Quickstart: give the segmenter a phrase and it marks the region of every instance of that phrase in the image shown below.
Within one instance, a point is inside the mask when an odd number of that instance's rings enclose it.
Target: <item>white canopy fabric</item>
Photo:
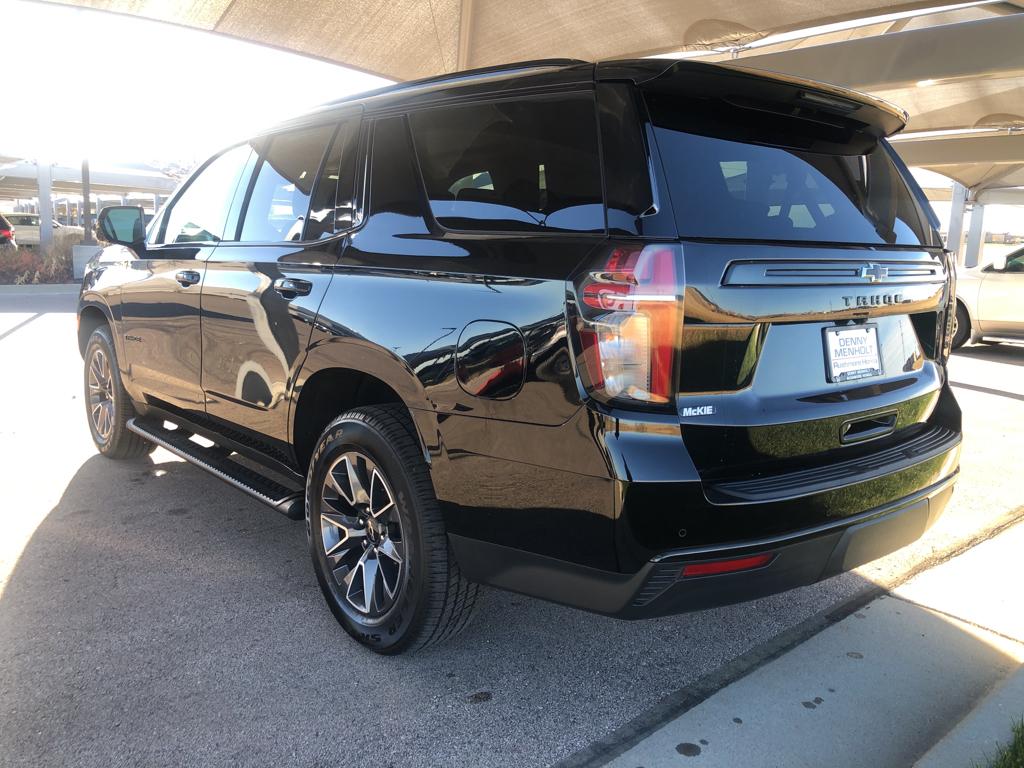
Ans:
[[[633,0],[399,0],[391,2],[300,0],[180,0],[58,0],[68,4],[130,14],[209,31],[307,54],[399,81],[461,70],[533,59],[571,57],[590,61],[714,47],[745,45],[771,35],[813,26],[936,6],[939,2],[885,2],[881,0]]]
[[[1024,128],[1024,0],[989,0],[952,7],[951,0],[888,2],[881,0],[622,0],[339,0],[177,0],[55,0],[62,3],[160,20],[310,55],[400,81],[461,70],[540,58],[577,58],[591,61],[677,53],[702,54],[708,60],[727,58],[740,65],[803,76],[872,93],[910,112],[909,132],[995,127],[1012,132]],[[984,189],[1024,185],[1024,162],[1017,151],[1018,140],[993,143],[983,136],[924,146],[917,140],[896,143],[909,163],[935,170],[964,183],[975,195]],[[799,32],[839,22],[852,22],[838,28]]]

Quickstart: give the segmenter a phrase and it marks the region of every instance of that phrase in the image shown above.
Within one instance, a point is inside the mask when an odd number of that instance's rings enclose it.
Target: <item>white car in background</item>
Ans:
[[[953,347],[959,347],[968,341],[976,342],[988,337],[994,337],[1024,340],[1024,247],[1007,255],[997,257],[991,264],[959,271],[957,278],[957,307]]]
[[[19,213],[13,212],[2,214],[15,229],[18,246],[38,247],[40,240],[40,215],[31,213]],[[76,233],[80,238],[84,233],[84,229],[76,226],[65,226],[52,219],[55,236],[72,236]]]

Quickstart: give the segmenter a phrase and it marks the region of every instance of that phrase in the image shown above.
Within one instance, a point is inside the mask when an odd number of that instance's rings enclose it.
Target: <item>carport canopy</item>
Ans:
[[[281,0],[272,4],[259,0],[56,0],[65,4],[145,17],[288,50],[401,81],[525,60],[566,57],[592,61],[645,56],[694,57],[808,77],[872,93],[905,108],[911,115],[905,138],[894,144],[909,164],[936,171],[964,185],[963,201],[1016,200],[1024,196],[1024,36],[1024,0],[984,0],[952,4],[939,1],[821,0],[811,3],[788,0],[560,0],[413,0],[374,4],[344,0]]]
[[[801,29],[897,13],[919,11],[942,5],[936,2],[882,2],[878,0],[822,0],[812,3],[783,0],[636,0],[626,3],[615,0],[402,0],[370,4],[361,1],[283,0],[271,4],[260,0],[195,0],[169,3],[162,0],[60,0],[66,3],[160,20],[314,56],[399,81],[524,60],[567,57],[585,60],[638,57],[670,52],[744,46],[771,36]],[[993,13],[1019,4],[998,2]]]

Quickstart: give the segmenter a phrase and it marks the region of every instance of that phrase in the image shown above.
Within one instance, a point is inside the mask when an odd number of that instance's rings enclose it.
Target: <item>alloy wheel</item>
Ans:
[[[109,440],[113,429],[114,421],[113,377],[109,358],[103,349],[97,347],[93,351],[88,368],[88,389],[90,418],[97,436],[101,442],[105,443]]]
[[[341,597],[364,618],[376,619],[388,612],[398,598],[405,575],[405,547],[401,522],[390,486],[380,469],[372,459],[356,450],[341,455],[331,466],[326,474],[321,494],[320,523],[323,551],[330,575]]]

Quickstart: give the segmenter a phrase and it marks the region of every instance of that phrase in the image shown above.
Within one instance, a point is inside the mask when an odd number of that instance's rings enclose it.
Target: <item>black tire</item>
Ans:
[[[956,306],[956,318],[955,329],[951,347],[955,349],[962,347],[970,338],[971,332],[970,318],[965,306],[961,302],[957,301]]]
[[[152,452],[156,446],[127,428],[127,421],[137,415],[121,380],[115,349],[109,327],[102,325],[94,330],[87,343],[84,358],[84,396],[87,418],[94,443],[101,454],[112,459],[130,459],[139,458]],[[104,358],[109,369],[109,380],[104,383],[101,395],[90,386],[90,369],[94,362],[100,360],[100,355]],[[104,406],[107,410],[106,421],[98,423],[95,413],[96,399],[101,396],[108,396],[110,407]]]
[[[305,507],[310,552],[320,587],[334,616],[346,631],[361,644],[381,654],[396,654],[420,649],[455,635],[468,624],[480,587],[463,578],[449,548],[445,528],[429,474],[410,418],[402,405],[388,404],[357,408],[335,419],[325,428],[316,447],[307,477]],[[372,534],[395,538],[390,526],[398,526],[403,564],[395,577],[398,587],[391,597],[384,592],[384,583],[362,594],[366,610],[352,604],[351,584],[346,588],[344,578],[349,575],[355,584],[358,565],[338,565],[375,548]],[[329,491],[327,472],[334,468],[335,478],[349,456],[362,463],[363,486],[371,462],[380,473],[391,505],[385,505],[392,522],[381,525],[376,517],[372,520],[374,481],[370,480],[369,505],[353,505],[340,493],[331,502],[324,499]],[[346,555],[329,556],[327,543],[332,533],[331,522],[324,522],[324,514],[332,514],[340,507],[362,516],[357,539],[347,527],[337,547],[345,544]],[[379,616],[367,606],[380,595]],[[374,572],[383,571],[381,556],[377,554]],[[347,495],[357,495],[350,485]]]

